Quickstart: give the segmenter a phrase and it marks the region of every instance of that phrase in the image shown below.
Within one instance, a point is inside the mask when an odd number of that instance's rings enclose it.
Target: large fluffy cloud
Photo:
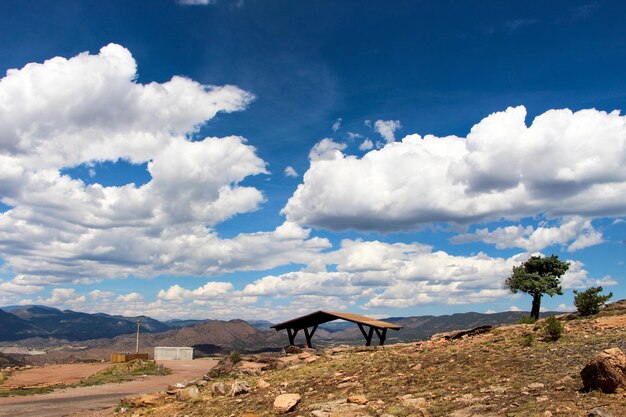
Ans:
[[[220,112],[243,110],[253,97],[235,86],[207,86],[179,76],[163,83],[140,84],[136,80],[136,64],[130,52],[121,46],[110,43],[96,55],[84,53],[69,59],[56,57],[41,64],[29,64],[21,69],[10,70],[0,81],[0,199],[12,209],[0,214],[0,250],[8,268],[18,276],[1,284],[15,293],[29,293],[33,285],[58,284],[84,278],[118,277],[127,275],[150,276],[161,274],[213,274],[240,269],[268,268],[290,262],[307,262],[309,255],[329,246],[324,239],[308,239],[308,231],[293,223],[286,223],[273,231],[239,235],[232,239],[221,239],[211,227],[237,214],[256,210],[265,199],[260,190],[239,184],[248,176],[266,173],[265,163],[242,137],[191,139],[200,126]],[[151,180],[143,185],[104,186],[98,183],[87,184],[66,174],[65,169],[80,165],[119,160],[146,165]]]
[[[428,222],[448,222],[465,223],[502,218],[513,219],[541,214],[558,217],[567,215],[598,216],[624,215],[626,211],[626,118],[618,112],[551,110],[535,118],[530,126],[525,125],[526,111],[522,106],[490,115],[472,128],[468,138],[409,135],[400,142],[390,143],[381,149],[371,151],[360,158],[342,153],[338,146],[324,158],[311,158],[311,165],[300,185],[283,210],[289,220],[303,224],[332,229],[391,230],[414,228]]]

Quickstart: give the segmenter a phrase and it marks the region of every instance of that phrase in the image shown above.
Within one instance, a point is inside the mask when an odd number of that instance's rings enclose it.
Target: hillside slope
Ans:
[[[261,417],[275,415],[274,401],[281,393],[297,394],[301,399],[289,415],[324,417],[406,416],[488,417],[503,416],[516,417],[521,416],[554,417],[588,416],[590,410],[599,409],[597,415],[626,416],[626,393],[606,394],[599,391],[583,392],[579,373],[586,363],[604,349],[618,347],[626,349],[626,307],[606,315],[585,319],[574,319],[564,315],[565,333],[560,340],[553,342],[542,339],[542,323],[499,326],[486,333],[454,340],[434,336],[431,341],[398,344],[382,347],[340,347],[284,357],[248,356],[233,374],[197,384],[199,391],[190,398],[175,395],[175,390],[139,400],[126,399],[123,404],[136,404],[131,408],[125,405],[120,416],[141,416],[162,417],[175,415],[224,417],[235,416]],[[250,389],[235,397],[227,394],[236,380],[245,381]],[[224,383],[227,395],[212,394],[212,385]],[[266,369],[258,371],[260,365]]]
[[[46,333],[46,331],[38,327],[19,317],[1,310],[0,311],[0,340],[7,341],[11,341],[41,336]]]

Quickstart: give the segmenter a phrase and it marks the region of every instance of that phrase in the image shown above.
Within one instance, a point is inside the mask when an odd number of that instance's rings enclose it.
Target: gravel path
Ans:
[[[57,390],[49,394],[8,397],[0,398],[0,417],[57,417],[75,414],[83,416],[100,414],[97,410],[108,409],[119,404],[120,399],[126,396],[161,391],[176,383],[201,377],[217,364],[217,359],[200,359],[191,361],[162,361],[164,365],[172,370],[172,374],[163,376],[151,376],[134,381],[115,384]],[[76,372],[77,370],[63,368],[67,372]],[[62,365],[67,368],[73,365]],[[41,370],[47,367],[37,368]]]

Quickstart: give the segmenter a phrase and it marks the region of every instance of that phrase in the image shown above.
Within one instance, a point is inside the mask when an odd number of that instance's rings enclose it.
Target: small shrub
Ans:
[[[240,353],[236,351],[232,351],[229,356],[229,358],[233,363],[237,363],[241,361],[242,359]]]
[[[534,345],[535,339],[535,335],[531,333],[532,334],[529,334],[525,335],[522,341],[522,345],[525,347],[530,347]]]
[[[606,302],[613,296],[612,292],[607,295],[599,295],[603,290],[603,286],[596,286],[598,287],[593,287],[581,292],[574,290],[575,297],[574,302],[578,312],[582,316],[588,316],[598,314]]]
[[[550,315],[545,321],[543,327],[543,332],[545,337],[549,340],[553,341],[557,341],[562,335],[564,331],[564,326],[554,315]]]
[[[529,316],[522,316],[518,321],[517,323],[520,324],[534,324],[536,321],[533,317]]]

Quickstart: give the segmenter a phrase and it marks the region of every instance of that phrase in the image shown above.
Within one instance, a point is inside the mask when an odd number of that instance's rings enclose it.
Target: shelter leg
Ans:
[[[366,346],[370,346],[374,330],[374,328],[370,326],[368,332],[366,332],[362,324],[358,323],[357,323],[366,341]]]
[[[379,339],[379,345],[383,346],[386,339],[386,335],[387,329],[385,328],[381,329],[377,328],[375,328],[376,334],[378,335]]]
[[[288,335],[289,339],[289,344],[291,345],[295,345],[295,338],[299,330],[287,328]]]
[[[374,331],[374,327],[372,327],[370,326],[367,338],[366,339],[366,346],[371,346],[371,343]]]
[[[312,348],[311,338],[313,334],[313,332],[309,333],[309,332],[308,328],[304,328],[305,337],[307,346],[308,348]]]

